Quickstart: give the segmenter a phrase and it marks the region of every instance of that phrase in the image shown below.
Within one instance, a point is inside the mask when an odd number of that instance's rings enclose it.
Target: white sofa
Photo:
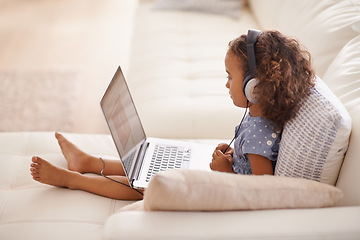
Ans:
[[[132,44],[132,58],[127,78],[146,131],[149,136],[196,139],[216,144],[219,139],[230,139],[243,112],[233,106],[226,89],[223,61],[228,41],[252,28],[265,29],[277,29],[286,34],[295,36],[309,48],[318,74],[347,108],[353,123],[349,147],[342,166],[336,186],[343,191],[344,197],[335,207],[328,208],[214,212],[171,212],[117,211],[132,202],[108,199],[84,192],[46,186],[32,180],[29,170],[31,156],[38,155],[61,167],[67,167],[52,132],[38,132],[0,133],[0,166],[2,170],[0,177],[0,239],[360,239],[360,125],[360,3],[354,0],[330,1],[250,0],[248,5],[243,6],[240,18],[236,19],[225,16],[190,12],[166,11],[153,11],[152,6],[154,1],[144,0],[139,2],[135,20],[134,34]],[[117,153],[109,135],[80,134],[68,133],[67,137],[85,151],[98,156],[117,158]]]

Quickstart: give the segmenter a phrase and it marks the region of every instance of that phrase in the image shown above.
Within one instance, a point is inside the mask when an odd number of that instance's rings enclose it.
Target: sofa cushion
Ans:
[[[358,36],[345,45],[332,63],[324,76],[324,80],[335,94],[348,110],[353,123],[349,146],[339,176],[337,183],[337,187],[341,188],[344,193],[344,199],[341,200],[340,205],[360,205],[360,191],[354,191],[354,189],[360,189],[360,173],[359,175],[360,163],[359,159],[360,153],[360,101],[360,36]]]
[[[222,14],[237,18],[240,16],[241,0],[229,0],[225,1],[221,0],[157,0],[155,3],[154,9],[165,10],[178,10],[195,11],[207,13]]]
[[[166,240],[260,240],[318,240],[322,239],[331,240],[352,240],[359,239],[360,233],[359,223],[360,221],[360,206],[354,206],[352,207],[337,207],[327,208],[305,209],[270,210],[250,211],[195,212],[154,211],[150,212],[143,212],[127,211],[114,214],[108,218],[104,226],[103,240],[112,240],[116,239],[137,240],[149,239]]]
[[[33,180],[29,170],[32,156],[37,155],[41,156],[57,167],[66,168],[67,164],[53,132],[0,132],[0,167],[3,172],[0,176],[0,239],[36,239],[40,240],[57,239],[97,240],[101,238],[104,223],[109,216],[125,205],[129,204],[129,201],[114,200],[82,191],[59,188],[37,182]],[[96,156],[101,156],[105,158],[118,158],[117,152],[110,135],[66,133],[66,137],[83,150]]]
[[[234,128],[240,120],[243,113],[242,109],[235,108],[226,88],[226,73],[224,69],[224,57],[228,48],[228,42],[243,33],[247,32],[248,28],[259,28],[252,14],[247,8],[243,8],[240,20],[220,15],[183,11],[153,11],[153,1],[140,1],[137,11],[133,37],[129,72],[125,75],[138,112],[147,135],[152,137],[194,139],[226,139],[231,138],[234,132]]]
[[[317,181],[333,185],[335,185],[344,156],[348,146],[348,142],[351,128],[351,120],[345,108],[321,79],[317,78],[316,85],[312,88],[310,96],[303,102],[301,107],[295,118],[285,124],[282,135],[279,152],[278,159],[275,170],[275,175],[291,177],[298,177]]]
[[[144,196],[144,209],[148,211],[165,210],[194,211],[213,211],[259,209],[302,208],[327,207],[332,206],[343,196],[341,190],[329,185],[309,180],[283,177],[265,175],[261,176],[232,174],[226,173],[195,170],[174,170],[154,175]]]
[[[321,0],[314,1],[310,0],[293,1],[285,0],[250,0],[249,4],[254,14],[264,29],[276,29],[285,34],[290,36],[294,36],[304,43],[312,55],[317,73],[321,78],[333,60],[345,44],[360,33],[360,2],[356,0],[341,0],[337,1]]]

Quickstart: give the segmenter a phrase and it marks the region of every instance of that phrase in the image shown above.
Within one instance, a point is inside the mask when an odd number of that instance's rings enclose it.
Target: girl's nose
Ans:
[[[227,87],[229,90],[230,86],[229,79],[226,83],[225,87],[226,85],[226,89]]]

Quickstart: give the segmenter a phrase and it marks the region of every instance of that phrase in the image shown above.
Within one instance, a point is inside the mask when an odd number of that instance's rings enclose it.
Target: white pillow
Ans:
[[[152,179],[144,195],[144,201],[126,207],[122,210],[136,210],[157,211],[161,210],[190,211],[217,211],[240,210],[271,209],[298,208],[307,208],[328,207],[333,206],[342,198],[342,194],[341,190],[335,187],[310,180],[284,177],[265,175],[261,176],[232,174],[228,173],[193,170],[174,170],[157,174]]]
[[[242,1],[240,0],[157,0],[155,4],[154,9],[161,10],[178,10],[193,11],[209,13],[218,14],[222,14],[230,16],[236,18],[240,16],[240,12]]]
[[[321,79],[317,78],[316,84],[309,97],[303,104],[295,118],[287,123],[283,129],[278,158],[275,170],[275,175],[280,176],[295,177],[313,180],[328,184],[335,185],[344,156],[347,149],[351,128],[351,119],[346,109]]]

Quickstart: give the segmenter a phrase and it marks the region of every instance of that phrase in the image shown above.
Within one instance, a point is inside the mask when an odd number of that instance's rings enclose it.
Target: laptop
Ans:
[[[187,168],[191,169],[210,170],[209,166],[215,146],[190,142],[147,137],[144,130],[122,71],[119,66],[100,102],[101,107],[122,163],[127,178],[131,187],[138,189],[146,189],[151,179],[156,173],[173,169]]]

